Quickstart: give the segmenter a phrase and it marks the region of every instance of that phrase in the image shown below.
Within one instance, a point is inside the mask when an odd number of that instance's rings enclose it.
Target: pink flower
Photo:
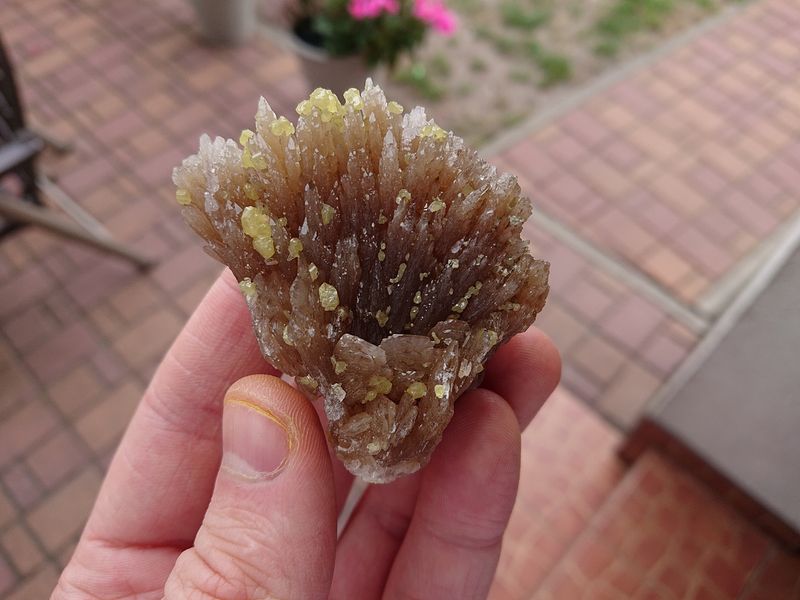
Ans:
[[[449,35],[455,31],[457,24],[457,20],[455,14],[448,9],[441,0],[414,0],[413,15],[417,18],[431,26],[442,34]]]
[[[360,20],[378,17],[384,12],[396,15],[399,11],[399,4],[398,0],[350,0],[348,6],[348,11],[353,18]]]

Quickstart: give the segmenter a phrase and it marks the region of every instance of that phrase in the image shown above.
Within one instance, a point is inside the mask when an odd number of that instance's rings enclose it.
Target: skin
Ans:
[[[250,318],[234,277],[226,270],[209,291],[169,351],[150,384],[119,446],[79,543],[51,598],[58,600],[76,598],[310,599],[435,598],[485,598],[492,581],[519,480],[520,432],[531,421],[560,379],[560,358],[551,341],[534,327],[500,348],[488,365],[482,386],[459,399],[455,415],[429,465],[420,472],[387,485],[369,487],[337,542],[336,517],[353,479],[329,453],[323,416],[261,358],[252,333]],[[221,465],[223,450],[223,422],[244,406],[268,415],[278,415],[292,443],[279,473],[250,480]]]

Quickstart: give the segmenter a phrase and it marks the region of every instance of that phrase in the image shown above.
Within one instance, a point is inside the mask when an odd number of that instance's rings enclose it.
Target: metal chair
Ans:
[[[19,194],[13,194],[0,188],[0,239],[18,228],[28,225],[38,226],[60,235],[126,259],[143,268],[152,265],[152,261],[137,251],[113,239],[109,232],[93,217],[85,211],[54,183],[38,173],[36,165],[37,156],[49,145],[62,152],[68,150],[68,146],[34,131],[27,126],[10,59],[0,38],[0,180],[8,176],[17,179]],[[45,198],[68,215],[71,219],[53,210],[44,202]]]

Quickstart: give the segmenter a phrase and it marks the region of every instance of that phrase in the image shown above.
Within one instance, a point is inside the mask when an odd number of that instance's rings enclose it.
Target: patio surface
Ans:
[[[294,57],[263,38],[237,50],[212,50],[196,44],[189,4],[179,0],[131,3],[120,0],[4,0],[0,28],[15,61],[30,119],[37,127],[77,143],[75,151],[63,157],[48,153],[40,167],[116,236],[158,259],[158,266],[146,274],[90,250],[29,228],[2,241],[0,252],[0,598],[42,598],[69,557],[111,455],[157,363],[221,267],[206,256],[179,217],[170,180],[171,168],[195,148],[203,131],[234,137],[251,123],[258,95],[266,95],[277,112],[291,115],[298,99],[308,92]],[[800,4],[793,0],[761,0],[505,147],[492,161],[516,173],[542,216],[528,225],[537,255],[552,261],[552,294],[538,325],[555,338],[564,358],[564,388],[618,427],[631,426],[645,403],[687,355],[730,296],[749,256],[780,233],[781,226],[797,215],[800,198]],[[591,415],[603,432],[599,461],[611,464],[618,433]],[[618,479],[619,464],[602,471]],[[539,567],[544,574],[555,562]]]

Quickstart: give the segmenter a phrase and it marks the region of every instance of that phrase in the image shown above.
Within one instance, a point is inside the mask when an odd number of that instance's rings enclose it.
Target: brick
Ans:
[[[579,278],[568,287],[563,296],[563,301],[580,315],[591,321],[598,320],[613,305],[614,297],[601,287],[587,278]]]
[[[655,238],[662,238],[673,232],[682,222],[680,216],[671,208],[663,203],[659,202],[648,192],[639,189],[627,200],[633,203],[631,207],[633,208],[632,215],[641,226]]]
[[[782,186],[784,190],[791,191],[797,190],[800,186],[800,169],[796,168],[784,160],[776,157],[763,166],[763,173],[778,185]]]
[[[616,209],[609,209],[595,220],[591,234],[597,237],[603,245],[623,254],[636,260],[645,253],[655,244],[656,240],[652,235],[626,214]]]
[[[113,215],[106,219],[105,224],[114,237],[127,242],[141,236],[153,228],[163,218],[168,206],[168,202],[151,200],[143,200],[123,207]]]
[[[743,228],[761,238],[765,237],[770,233],[775,230],[778,224],[778,219],[768,210],[761,204],[753,201],[750,197],[738,191],[735,191],[723,196],[721,200],[727,212],[742,225]]]
[[[642,348],[642,356],[660,375],[665,376],[669,375],[682,361],[689,354],[689,348],[678,342],[672,337],[660,332]]]
[[[84,269],[67,284],[65,289],[72,299],[83,309],[91,308],[105,298],[108,294],[113,293],[133,277],[137,275],[136,267],[125,261],[105,257],[97,260],[89,267]]]
[[[141,106],[143,110],[156,120],[163,119],[177,110],[178,104],[174,96],[165,92],[158,92],[143,100]]]
[[[751,172],[752,168],[751,164],[740,157],[732,150],[722,144],[715,143],[705,145],[701,152],[701,155],[704,161],[719,170],[720,174],[734,180],[746,176]]]
[[[18,462],[10,466],[5,472],[2,477],[2,481],[18,505],[24,508],[27,508],[34,504],[43,494],[44,490],[40,483],[35,479],[23,463]]]
[[[17,578],[9,565],[1,555],[0,557],[0,594],[7,592],[17,584]]]
[[[669,286],[673,286],[691,272],[692,268],[687,261],[686,261],[669,248],[663,247],[656,249],[650,254],[640,263],[644,271],[649,274],[655,279],[664,285]]]
[[[48,552],[53,552],[79,535],[92,507],[102,479],[95,466],[89,466],[82,471],[47,498],[25,517],[27,524],[39,539]]]
[[[601,151],[602,157],[615,167],[623,172],[637,168],[644,159],[644,153],[638,148],[629,143],[624,137],[618,137],[603,147]]]
[[[0,543],[11,560],[15,568],[23,575],[27,575],[33,571],[43,560],[44,556],[37,546],[32,537],[23,526],[17,524],[4,532],[0,536]]]
[[[110,90],[105,92],[90,103],[89,108],[101,119],[109,119],[118,115],[126,108],[126,103],[124,99],[114,91]]]
[[[0,393],[0,413],[8,414],[19,407],[38,399],[39,391],[29,375],[15,359],[10,358],[0,361],[0,381],[2,381],[2,393]]]
[[[705,292],[709,289],[711,282],[708,278],[696,272],[690,272],[675,285],[674,290],[680,300],[691,303],[696,302],[701,296]]]
[[[541,185],[557,172],[558,168],[556,164],[550,156],[538,145],[529,139],[525,139],[506,152],[502,157],[512,165],[514,170],[531,181],[535,185]]]
[[[28,466],[33,473],[47,488],[51,488],[58,484],[87,462],[89,457],[85,449],[70,431],[65,429],[59,432],[29,454],[26,460]]]
[[[109,302],[126,321],[132,321],[150,309],[156,306],[164,300],[158,288],[146,278],[139,278],[128,284],[110,297]]]
[[[16,518],[17,510],[14,506],[4,490],[0,489],[0,528],[4,527],[13,520]]]
[[[139,132],[146,128],[147,124],[140,114],[129,109],[102,124],[93,131],[94,135],[103,143],[110,145],[131,137],[135,133]]]
[[[713,198],[722,192],[729,184],[729,179],[721,175],[717,170],[702,163],[696,163],[685,175],[686,180],[700,193],[709,198]]]
[[[724,213],[715,211],[713,212],[709,211],[701,216],[696,222],[697,228],[717,242],[723,243],[732,238],[742,228],[739,224]]]
[[[54,281],[42,267],[37,265],[28,263],[24,271],[5,283],[0,284],[0,318],[4,319],[13,313],[29,306],[44,295],[53,287]]]
[[[118,353],[109,348],[102,348],[91,357],[91,364],[97,372],[107,384],[115,385],[119,382],[130,373]]]
[[[593,195],[592,190],[584,183],[572,175],[563,171],[552,177],[544,191],[540,193],[540,201],[549,205],[553,203],[566,205],[568,207],[573,207],[578,205],[585,201],[585,199]]]
[[[598,402],[598,408],[615,422],[626,428],[632,426],[640,415],[650,397],[652,396],[661,384],[661,380],[651,372],[634,363],[626,364],[611,385],[603,394]]]
[[[51,565],[47,564],[42,567],[32,576],[23,581],[14,591],[6,596],[4,600],[28,600],[45,598],[49,597],[55,587],[58,580],[59,574]]]
[[[97,453],[107,449],[119,441],[141,397],[143,390],[139,385],[133,382],[127,382],[112,392],[107,397],[92,408],[75,423],[75,428],[88,446]]]
[[[219,268],[215,262],[197,245],[193,244],[183,250],[174,254],[171,258],[158,266],[152,273],[154,279],[162,289],[168,292],[175,292],[185,288],[198,278],[210,272],[217,272]]]
[[[563,353],[568,352],[575,344],[580,339],[584,336],[587,330],[585,325],[562,306],[559,302],[552,300],[548,303],[547,311],[543,312],[536,322],[536,326],[552,337],[558,350]]]
[[[61,48],[56,47],[25,63],[25,73],[32,78],[38,78],[46,75],[67,64],[70,58],[68,53]]]
[[[663,311],[639,296],[629,295],[628,297],[618,301],[613,308],[602,320],[600,324],[602,329],[609,338],[621,344],[630,350],[638,352],[643,343],[648,339],[664,319]]]
[[[602,382],[610,381],[618,370],[626,363],[627,356],[616,347],[597,335],[590,335],[576,345],[570,356],[582,370],[592,375]]]
[[[632,127],[637,121],[636,117],[626,108],[615,103],[612,103],[597,116],[613,129],[619,131],[625,131]]]
[[[70,562],[75,550],[77,545],[77,541],[67,543],[65,547],[59,551],[57,559],[59,567],[63,570]]]
[[[133,136],[130,141],[132,146],[139,154],[143,158],[159,153],[170,145],[170,140],[164,134],[157,130],[151,128],[147,128]]]
[[[95,328],[107,339],[116,339],[125,328],[126,322],[109,303],[105,302],[89,309],[87,316]]]
[[[88,365],[80,364],[48,387],[48,395],[64,415],[71,417],[93,402],[103,388],[103,384],[96,373]]]
[[[556,135],[552,140],[546,143],[542,143],[542,146],[549,155],[564,166],[571,166],[576,162],[581,160],[587,155],[588,151],[585,147],[576,140],[567,134],[562,132],[560,135]]]
[[[679,151],[679,147],[667,137],[656,130],[647,126],[641,126],[631,131],[628,135],[628,140],[636,147],[646,155],[662,162],[674,156]]]
[[[50,338],[47,343],[26,355],[26,361],[38,377],[45,383],[53,382],[79,363],[87,356],[91,354],[97,346],[98,342],[97,336],[90,330],[86,323],[78,321]]]
[[[607,94],[614,101],[618,103],[635,116],[643,120],[649,120],[663,108],[664,104],[657,99],[644,87],[642,77],[627,78],[621,82],[616,84]]]
[[[689,186],[679,177],[672,173],[666,172],[649,182],[649,187],[655,195],[684,217],[694,217],[705,209],[709,204],[709,200]]]
[[[675,238],[677,250],[693,264],[698,266],[700,271],[710,278],[715,278],[720,276],[732,265],[734,257],[695,228],[687,227]]]
[[[562,384],[579,398],[591,406],[595,404],[605,386],[605,382],[599,382],[592,376],[587,374],[572,361],[568,354],[561,357],[563,362],[562,371]]]
[[[67,192],[76,196],[80,196],[85,192],[100,185],[110,179],[115,174],[115,168],[111,162],[107,160],[103,155],[88,161],[85,165],[70,172],[59,179],[59,185]]]
[[[612,132],[604,123],[589,112],[583,109],[572,110],[567,116],[560,119],[559,124],[565,131],[588,148],[596,147],[608,139]]]
[[[127,363],[135,368],[140,367],[160,358],[167,349],[183,325],[183,319],[167,308],[161,308],[145,317],[114,343],[114,348]]]
[[[630,179],[611,166],[600,158],[591,158],[581,163],[578,168],[582,176],[589,186],[605,197],[612,199],[618,198],[622,195],[631,187],[631,183]]]
[[[16,412],[0,421],[0,467],[6,465],[55,428],[57,423],[53,410],[46,406],[41,400],[25,403]]]
[[[207,292],[217,277],[216,274],[211,273],[199,279],[190,287],[183,292],[176,298],[176,302],[185,315],[190,315],[195,309]]]

